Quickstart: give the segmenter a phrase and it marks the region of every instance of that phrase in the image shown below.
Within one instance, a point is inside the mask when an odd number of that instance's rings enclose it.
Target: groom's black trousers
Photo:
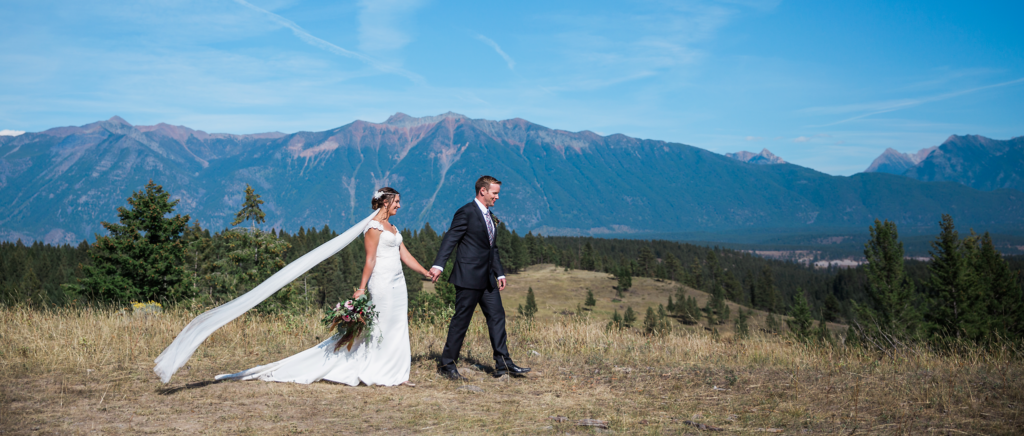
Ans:
[[[465,337],[466,333],[476,307],[479,305],[486,319],[495,361],[511,362],[506,343],[507,337],[505,326],[505,314],[501,299],[499,290],[495,288],[485,289],[471,289],[456,287],[456,294],[455,313],[451,320],[445,346],[441,356],[441,369],[446,371],[456,369],[455,361],[459,356]]]

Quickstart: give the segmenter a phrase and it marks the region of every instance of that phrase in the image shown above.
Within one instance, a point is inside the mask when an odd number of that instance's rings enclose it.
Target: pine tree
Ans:
[[[595,298],[592,290],[588,289],[587,291],[587,295],[584,304],[585,306],[592,307],[596,305],[596,300]]]
[[[765,265],[762,269],[761,275],[757,284],[754,302],[755,306],[773,313],[778,311],[779,301],[779,294],[775,285],[774,274],[770,266]]]
[[[37,307],[46,306],[50,301],[44,289],[41,281],[35,273],[33,268],[29,267],[25,272],[18,287],[21,289],[21,297],[31,305]]]
[[[644,324],[644,331],[648,334],[660,335],[669,333],[671,326],[664,306],[660,305],[656,312],[652,307],[648,307],[645,315]]]
[[[898,241],[898,234],[895,222],[876,220],[874,225],[869,228],[870,239],[865,245],[864,255],[867,260],[866,270],[868,278],[867,292],[871,300],[871,305],[856,305],[857,325],[861,335],[865,335],[876,346],[887,347],[898,341],[904,341],[914,336],[917,329],[919,315],[913,306],[914,286],[904,269],[903,244]]]
[[[852,348],[861,346],[860,337],[852,324],[848,326],[845,338],[845,345]]]
[[[230,225],[236,226],[246,221],[252,221],[253,230],[256,230],[256,224],[260,224],[265,222],[265,214],[261,209],[259,205],[265,203],[261,200],[260,195],[256,194],[251,186],[247,184],[245,192],[245,200],[241,209],[236,214],[236,216]]]
[[[616,329],[623,329],[623,319],[619,314],[617,310],[615,310],[612,317],[611,321],[607,324],[606,328],[607,330]]]
[[[177,215],[167,218],[179,201],[170,201],[170,194],[151,181],[140,191],[134,192],[127,201],[129,207],[118,207],[119,223],[100,222],[110,235],[99,236],[89,252],[92,264],[83,266],[84,275],[77,284],[67,286],[68,290],[82,295],[94,302],[124,304],[134,301],[145,301],[174,302],[193,295],[189,286],[179,286],[183,279],[184,246],[181,239],[190,216]]]
[[[932,244],[932,261],[929,266],[931,274],[928,284],[931,294],[932,303],[928,313],[929,329],[934,339],[963,337],[974,340],[980,337],[984,332],[984,323],[979,310],[979,288],[977,278],[970,264],[971,243],[966,244],[960,240],[952,219],[949,215],[943,214],[940,225],[941,233]]]
[[[834,339],[824,320],[818,322],[818,327],[814,329],[811,335],[817,340],[822,343],[833,343]]]
[[[523,316],[529,320],[533,319],[538,310],[534,294],[532,287],[530,287],[527,294],[525,307],[520,305],[518,310],[519,314]]]
[[[749,337],[750,334],[748,324],[748,319],[751,313],[740,308],[738,316],[736,323],[735,330],[737,338],[741,339]]]
[[[669,252],[665,257],[664,264],[668,279],[675,281],[679,281],[682,276],[682,267],[680,262],[676,256]]]
[[[593,271],[596,270],[596,265],[595,256],[592,244],[589,240],[583,247],[583,251],[581,257],[581,269]]]
[[[840,303],[833,293],[829,293],[826,297],[822,314],[822,320],[830,322],[838,322],[841,311]]]
[[[704,283],[704,279],[703,268],[696,257],[691,265],[690,271],[687,277],[689,280],[687,283],[687,285],[694,289],[703,289]]]
[[[641,276],[648,277],[655,277],[656,257],[649,247],[645,245],[640,248],[638,260],[639,266],[639,272]]]
[[[769,312],[766,318],[766,330],[770,333],[776,334],[781,333],[781,325],[778,317],[773,313]]]
[[[706,257],[710,280],[705,283],[710,290],[722,286],[724,291],[723,280],[725,274],[721,267],[717,256],[714,250],[709,250]]]
[[[794,335],[801,340],[806,340],[810,337],[812,330],[813,320],[809,306],[804,291],[798,287],[797,293],[794,297],[794,303],[792,311],[793,320],[787,320],[787,324]]]
[[[627,291],[631,288],[632,284],[632,279],[631,272],[628,267],[624,267],[619,270],[619,274],[617,275],[618,283],[617,289],[619,297],[621,297],[623,292]]]
[[[632,327],[633,323],[637,320],[636,314],[629,305],[624,313],[622,322],[624,326],[628,327]]]
[[[648,307],[645,314],[644,325],[644,332],[648,334],[654,334],[658,332],[659,321],[656,313],[652,307]]]
[[[705,307],[703,311],[705,315],[708,326],[713,326],[719,324],[715,311],[712,305],[712,301],[710,298],[706,303]]]
[[[1024,308],[1022,304],[1021,287],[1009,265],[995,248],[990,236],[987,231],[981,238],[981,246],[975,258],[974,267],[983,289],[983,302],[987,302],[988,326],[986,330],[993,339],[998,338],[1006,339],[1019,338],[1024,335]]]

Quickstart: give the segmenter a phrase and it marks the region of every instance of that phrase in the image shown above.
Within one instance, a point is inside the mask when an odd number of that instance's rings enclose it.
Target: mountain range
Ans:
[[[760,153],[755,153],[747,151],[742,151],[734,153],[726,153],[725,156],[747,163],[758,164],[783,164],[787,162],[770,152],[768,149],[764,148]]]
[[[1000,189],[1013,189],[1024,193],[1024,137],[1018,137],[1007,140],[998,140],[976,135],[952,135],[939,146],[922,149],[913,155],[901,153],[889,148],[867,168],[864,172],[881,172],[900,175],[922,181],[946,181],[959,183],[979,190],[988,191]]]
[[[210,134],[179,125],[134,126],[119,117],[78,127],[62,127],[0,138],[0,239],[72,244],[101,231],[100,221],[116,221],[116,208],[126,204],[125,199],[152,179],[180,201],[176,209],[214,230],[226,228],[241,205],[247,183],[265,200],[266,226],[296,231],[300,226],[343,229],[370,213],[370,197],[378,186],[392,186],[402,193],[402,212],[393,220],[399,227],[417,229],[428,222],[437,230],[445,229],[455,209],[472,199],[474,180],[486,173],[505,182],[494,212],[513,229],[553,235],[637,236],[686,232],[713,236],[727,232],[767,233],[772,232],[827,233],[839,231],[863,233],[876,218],[896,221],[902,232],[936,233],[941,213],[950,213],[960,226],[1024,234],[1024,194],[1011,190],[979,191],[957,183],[924,181],[878,172],[835,177],[793,164],[752,164],[684,144],[547,128],[518,118],[500,121],[473,119],[454,113],[418,118],[399,113],[380,123],[356,121],[329,131],[246,135]]]
[[[888,148],[877,158],[872,163],[864,172],[879,172],[891,174],[901,175],[909,169],[919,163],[938,147],[934,146],[922,149],[915,153],[902,153],[892,148]]]

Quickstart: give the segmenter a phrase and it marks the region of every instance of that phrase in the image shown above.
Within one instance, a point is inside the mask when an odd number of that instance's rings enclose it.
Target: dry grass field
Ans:
[[[20,308],[0,308],[0,434],[156,433],[263,434],[307,433],[482,434],[705,434],[717,429],[736,434],[1019,434],[1024,432],[1024,375],[1021,350],[1005,348],[982,352],[971,348],[939,356],[925,349],[909,349],[892,359],[839,347],[806,346],[783,337],[759,336],[737,342],[728,332],[716,338],[697,328],[681,328],[666,336],[650,337],[635,331],[604,331],[609,313],[622,305],[630,305],[642,315],[646,304],[664,303],[676,285],[639,279],[622,303],[611,303],[611,282],[606,275],[540,266],[510,277],[506,298],[511,352],[518,363],[535,369],[528,378],[496,379],[489,376],[491,354],[481,316],[473,320],[461,364],[469,383],[449,382],[435,375],[435,364],[443,343],[446,325],[412,325],[413,387],[351,387],[327,383],[304,385],[258,382],[210,382],[216,374],[236,371],[282,358],[313,345],[324,335],[317,313],[275,316],[247,315],[217,331],[166,386],[152,372],[153,360],[195,314],[182,310],[144,317],[91,310],[38,312]],[[512,314],[525,297],[526,286],[533,286],[541,311],[532,324]],[[589,286],[600,301],[588,319],[560,314],[581,302]],[[607,422],[608,429],[586,425],[587,419]]]

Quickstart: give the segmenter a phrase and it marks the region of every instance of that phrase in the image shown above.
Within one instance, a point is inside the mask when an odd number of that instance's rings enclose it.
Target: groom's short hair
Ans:
[[[477,180],[475,186],[475,195],[479,194],[481,188],[485,188],[489,189],[490,184],[496,184],[500,185],[501,183],[500,181],[488,175],[484,175]]]

